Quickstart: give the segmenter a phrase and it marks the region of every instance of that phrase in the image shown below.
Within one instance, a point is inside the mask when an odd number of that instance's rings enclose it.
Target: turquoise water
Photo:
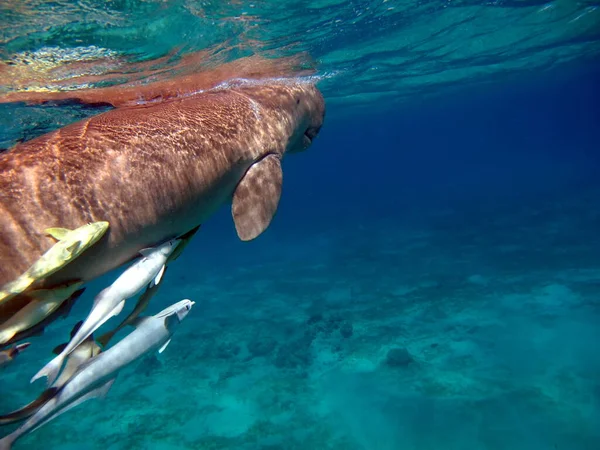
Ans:
[[[140,85],[216,68],[252,56],[271,59],[294,58],[294,72],[314,78],[327,101],[327,122],[309,151],[284,159],[284,188],[278,214],[265,234],[246,244],[237,239],[228,208],[223,208],[202,228],[180,259],[173,263],[147,313],[153,314],[183,297],[197,302],[163,354],[149,357],[122,372],[106,398],[87,402],[20,440],[14,449],[172,449],[501,450],[595,450],[600,448],[600,214],[599,149],[600,106],[600,5],[593,1],[511,2],[439,1],[386,1],[226,2],[90,2],[3,2],[0,11],[1,100],[6,95]],[[39,395],[43,383],[29,384],[30,377],[49,360],[51,348],[67,340],[72,326],[87,315],[93,296],[115,278],[115,272],[93,282],[67,319],[57,321],[9,366],[1,370],[0,412],[16,409]],[[40,105],[0,102],[0,147],[7,147],[111,107],[63,102]],[[119,323],[113,318],[102,330]]]

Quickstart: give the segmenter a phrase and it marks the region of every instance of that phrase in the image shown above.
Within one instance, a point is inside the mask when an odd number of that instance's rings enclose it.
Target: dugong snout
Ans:
[[[306,113],[307,121],[302,138],[302,145],[300,151],[306,150],[311,145],[313,141],[318,135],[324,122],[325,114],[325,101],[320,91],[313,85],[307,87],[307,91],[304,98],[297,97],[297,102],[300,107],[304,106],[306,109]]]

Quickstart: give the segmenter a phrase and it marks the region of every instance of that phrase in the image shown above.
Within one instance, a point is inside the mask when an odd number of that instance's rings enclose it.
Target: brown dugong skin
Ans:
[[[138,255],[138,251],[184,233],[204,222],[222,205],[230,201],[237,185],[252,164],[271,154],[280,158],[287,153],[305,150],[323,125],[325,109],[323,96],[312,83],[287,81],[241,83],[155,104],[120,108],[83,120],[14,147],[0,156],[0,285],[15,279],[43,254],[55,241],[43,233],[47,227],[76,228],[88,222],[108,220],[111,225],[106,235],[78,259],[50,277],[43,285],[48,286],[75,279],[86,282],[120,266]]]

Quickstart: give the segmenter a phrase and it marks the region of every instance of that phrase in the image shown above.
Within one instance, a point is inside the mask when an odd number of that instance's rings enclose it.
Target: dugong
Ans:
[[[325,110],[324,98],[314,83],[292,79],[229,82],[209,90],[154,103],[118,108],[67,126],[15,146],[0,156],[0,286],[17,278],[54,243],[43,231],[50,227],[74,229],[88,223],[106,221],[111,224],[108,232],[72,264],[66,266],[46,279],[41,287],[50,287],[73,280],[87,282],[133,259],[140,250],[183,235],[204,222],[222,205],[231,202],[233,218],[239,239],[246,241],[256,238],[267,228],[276,211],[282,188],[281,159],[287,154],[307,150],[323,125]]]

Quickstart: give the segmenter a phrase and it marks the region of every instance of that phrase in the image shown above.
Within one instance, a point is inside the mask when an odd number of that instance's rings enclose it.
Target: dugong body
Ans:
[[[71,280],[89,281],[129,261],[138,255],[138,251],[183,234],[204,222],[223,204],[233,199],[232,211],[238,234],[243,241],[253,239],[267,227],[277,207],[281,186],[281,168],[279,162],[285,153],[305,150],[321,128],[324,118],[324,100],[317,88],[310,83],[285,81],[242,83],[153,104],[120,108],[83,120],[14,147],[0,156],[0,286],[18,277],[55,242],[43,233],[49,227],[75,228],[90,222],[109,221],[109,231],[73,263],[54,274],[42,284],[47,287]]]

